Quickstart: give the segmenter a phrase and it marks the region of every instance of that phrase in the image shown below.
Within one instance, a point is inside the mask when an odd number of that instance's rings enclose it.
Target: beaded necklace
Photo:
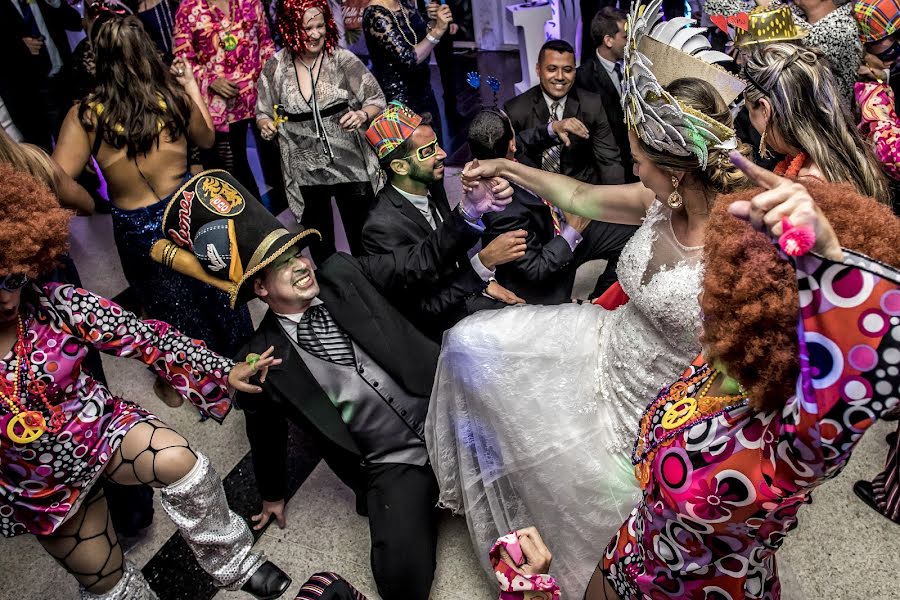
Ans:
[[[389,11],[393,18],[398,31],[403,39],[411,46],[415,47],[419,42],[417,34],[413,28],[410,21],[406,8],[401,4],[400,12],[402,12],[407,27],[413,36],[413,42],[408,38],[400,24],[399,20],[394,11]]]
[[[10,385],[5,377],[0,377],[0,398],[10,412],[0,422],[8,438],[19,445],[33,442],[42,436],[44,432],[58,433],[65,424],[65,416],[59,406],[53,406],[47,397],[47,384],[43,381],[34,378],[25,337],[26,326],[22,316],[17,315],[17,334],[14,348],[15,360],[15,376],[10,389]],[[40,410],[30,410],[26,404],[29,394],[38,397],[51,415],[49,425]]]
[[[646,409],[640,421],[640,433],[634,444],[632,455],[632,463],[635,468],[635,475],[643,490],[648,485],[654,458],[660,447],[670,445],[681,433],[699,423],[713,419],[730,410],[748,404],[747,395],[742,388],[738,387],[739,393],[722,396],[708,396],[708,391],[721,372],[705,364],[690,377],[680,379],[657,397]],[[689,395],[699,389],[695,397]]]
[[[796,178],[805,164],[808,156],[802,151],[793,157],[787,157],[778,163],[774,170],[774,174],[790,178]]]

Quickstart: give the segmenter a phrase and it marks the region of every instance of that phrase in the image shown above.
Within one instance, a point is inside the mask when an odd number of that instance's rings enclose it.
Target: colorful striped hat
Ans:
[[[401,103],[393,100],[382,112],[373,119],[365,135],[367,140],[375,151],[379,160],[388,155],[412,135],[421,122],[423,118]]]
[[[896,33],[900,24],[900,0],[859,0],[854,7],[854,15],[859,26],[860,38],[863,43],[876,42]]]

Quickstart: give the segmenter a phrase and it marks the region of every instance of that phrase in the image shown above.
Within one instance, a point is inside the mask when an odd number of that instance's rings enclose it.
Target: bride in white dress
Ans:
[[[612,312],[595,305],[520,306],[468,316],[445,335],[426,423],[426,442],[440,489],[440,505],[466,515],[475,551],[490,573],[487,551],[498,536],[523,526],[536,525],[554,554],[551,572],[561,584],[566,598],[581,599],[601,550],[641,497],[630,459],[640,414],[660,389],[680,374],[699,351],[699,293],[702,268],[702,246],[708,209],[716,196],[740,188],[746,181],[727,159],[727,144],[715,150],[710,143],[708,164],[703,169],[695,155],[681,156],[652,149],[630,134],[639,184],[595,187],[506,160],[486,161],[467,167],[467,176],[500,176],[529,189],[564,210],[598,220],[641,225],[622,252],[618,267],[619,282],[631,300]],[[728,132],[732,122],[726,105],[712,86],[698,79],[678,79],[667,88],[679,101],[718,120]]]

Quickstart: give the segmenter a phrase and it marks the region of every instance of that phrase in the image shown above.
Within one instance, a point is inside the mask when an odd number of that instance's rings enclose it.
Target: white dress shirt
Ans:
[[[392,185],[393,188],[405,198],[422,214],[433,230],[437,228],[438,221],[441,219],[440,214],[434,214],[429,203],[429,197],[426,195],[421,195],[411,194]],[[484,282],[489,282],[495,275],[495,271],[488,269],[481,261],[477,252],[470,259],[471,266]]]
[[[0,98],[0,126],[15,142],[22,142],[24,138],[15,125],[2,98]]]
[[[616,62],[610,61],[605,58],[597,50],[597,56],[601,64],[605,69],[618,92],[621,98],[623,91],[622,86],[623,82],[619,77],[619,75],[615,72]]]

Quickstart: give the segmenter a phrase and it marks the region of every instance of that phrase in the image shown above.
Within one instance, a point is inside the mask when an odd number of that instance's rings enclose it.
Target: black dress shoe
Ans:
[[[899,432],[895,431],[888,434],[885,439],[886,443],[891,447],[895,446],[897,443],[898,433]]]
[[[291,583],[291,578],[271,561],[265,561],[242,587],[241,590],[248,593],[261,600],[273,600],[282,596],[288,589]]]

